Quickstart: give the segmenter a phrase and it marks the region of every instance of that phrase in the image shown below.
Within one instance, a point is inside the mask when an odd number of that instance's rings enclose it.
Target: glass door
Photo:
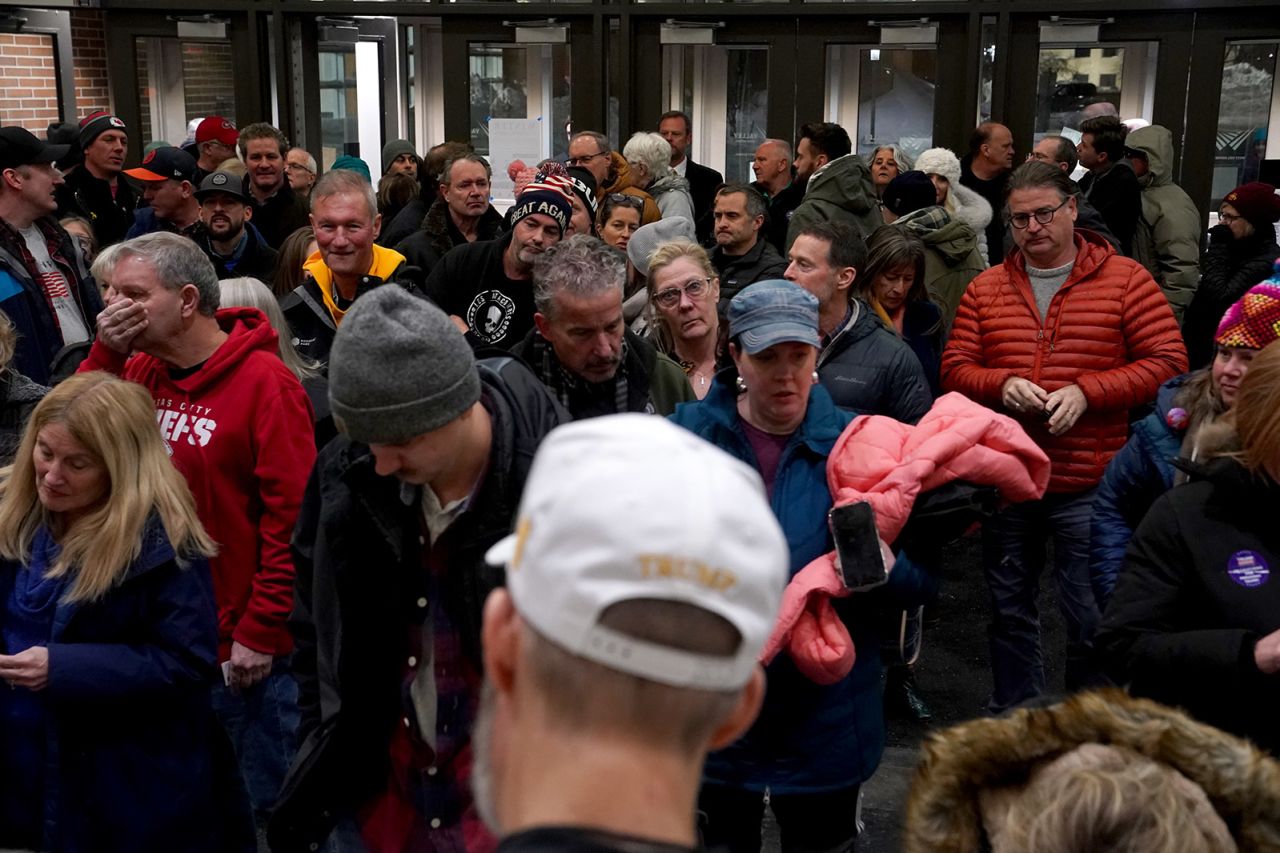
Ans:
[[[1226,44],[1222,68],[1220,104],[1216,131],[1210,206],[1210,223],[1216,224],[1218,208],[1223,197],[1235,187],[1248,182],[1261,180],[1274,185],[1280,176],[1274,168],[1280,156],[1280,89],[1275,84],[1280,40],[1265,41],[1231,41]]]
[[[356,156],[368,165],[375,183],[380,175],[381,150],[390,132],[399,136],[399,106],[395,99],[398,89],[395,80],[398,63],[395,19],[387,18],[321,19],[317,46],[320,134],[320,163],[322,170],[328,170],[340,155]]]
[[[767,45],[663,45],[663,89],[666,109],[680,110],[691,117],[694,144],[693,159],[723,174],[729,183],[750,183],[753,179],[750,167],[756,149],[767,136],[769,93],[769,49]]]
[[[937,50],[933,47],[906,48],[859,45],[830,44],[826,51],[826,98],[824,120],[840,124],[849,134],[856,153],[866,158],[880,145],[896,144],[912,159],[932,146],[937,78]]]

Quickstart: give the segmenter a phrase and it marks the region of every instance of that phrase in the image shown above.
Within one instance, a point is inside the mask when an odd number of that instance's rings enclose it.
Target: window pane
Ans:
[[[726,131],[726,160],[725,177],[728,182],[749,183],[753,178],[750,167],[755,150],[766,137],[768,85],[768,50],[764,48],[730,48],[728,52],[728,111]]]
[[[1097,104],[1110,104],[1122,119],[1139,118],[1151,121],[1154,96],[1155,72],[1158,42],[1134,42],[1121,45],[1041,48],[1039,55],[1038,102],[1035,127],[1035,141],[1047,134],[1059,134],[1065,129],[1075,132],[1085,118],[1098,112]]]
[[[827,53],[826,91],[828,98],[825,120],[839,123],[849,132],[857,153],[866,157],[882,144],[897,144],[912,158],[931,146],[936,78],[936,49],[874,48],[851,45],[829,45]]]
[[[1276,65],[1277,43],[1228,43],[1224,60],[1217,132],[1217,146],[1212,187],[1211,210],[1216,213],[1222,198],[1236,186],[1259,178],[1260,163],[1266,156]]]

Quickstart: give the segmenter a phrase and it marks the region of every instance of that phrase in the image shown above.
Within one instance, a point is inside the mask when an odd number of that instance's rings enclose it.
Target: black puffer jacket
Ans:
[[[1205,366],[1212,360],[1215,349],[1214,340],[1217,328],[1228,308],[1243,296],[1247,290],[1271,276],[1274,264],[1280,253],[1273,230],[1260,230],[1246,238],[1235,240],[1227,224],[1220,224],[1209,230],[1209,244],[1200,266],[1201,278],[1194,297],[1184,316],[1183,334],[1192,370]]]
[[[320,453],[304,496],[292,544],[296,566],[295,609],[290,624],[296,643],[294,670],[299,686],[301,747],[283,787],[269,828],[270,849],[284,853],[317,849],[331,831],[337,813],[349,813],[381,789],[387,777],[392,726],[402,713],[403,668],[410,631],[423,624],[427,591],[421,490],[377,474],[369,448],[340,435]],[[486,550],[509,532],[535,451],[547,432],[570,418],[521,361],[504,357],[479,361],[483,404],[491,417],[493,438],[488,471],[472,503],[431,548],[445,549],[448,569],[442,601],[459,632],[462,649],[480,671],[480,629],[483,604],[489,592],[504,582],[503,571],[485,564]]]
[[[1280,627],[1280,529],[1275,522],[1275,508],[1280,505],[1280,486],[1268,476],[1252,474],[1232,459],[1218,459],[1199,470],[1204,479],[1175,487],[1156,501],[1134,534],[1095,642],[1100,658],[1119,683],[1128,683],[1132,693],[1184,708],[1202,721],[1251,739],[1274,753],[1280,748],[1280,676],[1263,674],[1254,662],[1254,644]]]
[[[887,415],[905,423],[915,424],[932,406],[932,394],[920,361],[907,343],[886,327],[866,303],[854,299],[852,313],[818,357],[817,368],[819,379],[838,407],[867,415]]]
[[[399,242],[394,248],[404,256],[409,264],[420,268],[425,276],[446,253],[455,246],[468,242],[457,227],[448,212],[448,207],[443,199],[437,199],[428,210],[418,230]],[[477,241],[491,240],[501,236],[505,230],[503,218],[491,204],[477,223]]]

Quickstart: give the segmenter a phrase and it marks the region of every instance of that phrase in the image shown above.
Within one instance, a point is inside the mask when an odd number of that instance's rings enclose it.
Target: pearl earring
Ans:
[[[812,384],[817,385],[819,382],[819,375],[816,370],[811,374]]]
[[[740,375],[736,379],[735,385],[738,393],[745,393],[747,390],[747,386],[744,380]]]

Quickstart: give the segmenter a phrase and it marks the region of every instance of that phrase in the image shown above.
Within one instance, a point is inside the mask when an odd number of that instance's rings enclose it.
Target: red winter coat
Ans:
[[[311,407],[303,387],[278,357],[278,337],[259,309],[238,307],[218,310],[217,321],[230,336],[193,375],[173,380],[163,362],[143,353],[127,359],[96,341],[79,371],[104,370],[145,386],[154,399],[158,424],[175,465],[184,476],[195,498],[198,516],[220,550],[210,561],[218,607],[220,660],[227,660],[232,640],[258,652],[279,655],[292,651],[292,640],[285,624],[292,610],[295,570],[289,546],[300,503],[315,457]]]
[[[1074,493],[1097,485],[1109,460],[1127,441],[1130,409],[1153,401],[1161,383],[1187,370],[1187,356],[1173,314],[1158,285],[1138,262],[1118,255],[1110,245],[1092,233],[1076,231],[1077,259],[1067,280],[1052,299],[1043,328],[1021,251],[1014,250],[1000,266],[993,267],[974,278],[962,298],[948,344],[942,356],[941,380],[944,390],[958,392],[1002,412],[1001,391],[1009,377],[1026,378],[1050,392],[1075,383],[1086,396],[1087,410],[1067,433],[1052,437],[1041,414],[1016,415],[1030,436],[1045,450],[1052,464],[1049,493]]]

